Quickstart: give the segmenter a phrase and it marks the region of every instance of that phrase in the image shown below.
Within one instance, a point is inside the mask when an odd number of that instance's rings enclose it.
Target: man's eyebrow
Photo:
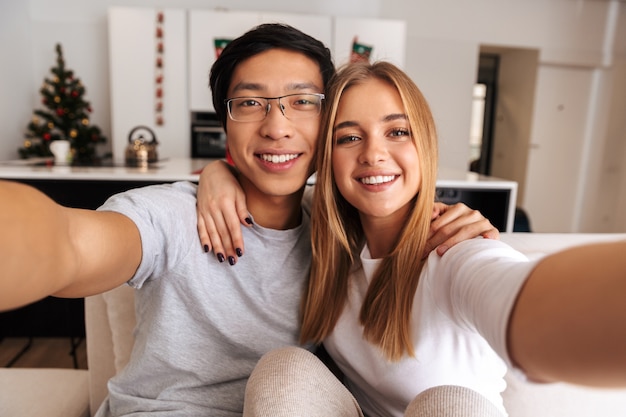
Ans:
[[[248,90],[255,91],[259,91],[263,89],[263,85],[256,83],[247,83],[244,82],[236,84],[233,88],[231,92],[236,93],[237,91]]]
[[[239,91],[257,91],[259,92],[265,89],[267,87],[265,85],[258,83],[242,82],[235,85],[232,90],[233,94]],[[287,84],[285,90],[288,91],[292,91],[296,92],[304,90],[313,90],[318,91],[322,90],[314,83],[310,82],[297,82],[295,83]]]

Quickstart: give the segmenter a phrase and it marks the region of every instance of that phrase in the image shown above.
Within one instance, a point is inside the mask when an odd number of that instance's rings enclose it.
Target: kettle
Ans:
[[[158,143],[154,132],[149,128],[145,126],[137,126],[130,131],[128,139],[129,143],[127,146],[125,154],[126,165],[134,167],[147,167],[150,163],[158,162],[158,157],[156,148]]]

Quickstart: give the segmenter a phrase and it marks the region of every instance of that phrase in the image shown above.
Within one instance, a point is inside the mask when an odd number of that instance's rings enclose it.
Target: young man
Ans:
[[[97,416],[153,414],[172,416],[241,416],[246,381],[259,358],[272,348],[298,344],[300,300],[311,262],[309,218],[300,206],[305,183],[312,169],[324,88],[334,71],[329,50],[320,42],[289,26],[264,24],[238,38],[225,49],[211,71],[213,101],[227,133],[230,153],[238,168],[253,226],[242,231],[249,252],[232,268],[225,268],[218,259],[205,254],[196,230],[196,186],[187,182],[141,188],[114,196],[96,211],[61,207],[36,190],[12,182],[0,182],[0,254],[0,310],[17,307],[51,294],[63,297],[81,297],[105,291],[126,283],[137,289],[135,298],[137,319],[136,338],[129,365],[109,383],[109,396],[98,412]]]

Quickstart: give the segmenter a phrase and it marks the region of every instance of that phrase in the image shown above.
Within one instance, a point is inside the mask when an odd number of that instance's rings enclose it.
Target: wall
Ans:
[[[563,74],[571,83],[558,89],[545,85],[545,91],[536,90],[533,115],[538,116],[537,110],[558,102],[562,93],[585,113],[581,119],[569,119],[560,126],[575,125],[581,152],[569,161],[557,152],[557,157],[545,157],[554,171],[573,172],[572,177],[559,178],[558,190],[569,190],[574,194],[563,201],[556,199],[540,178],[527,169],[525,200],[517,203],[532,208],[531,218],[537,225],[536,231],[626,231],[626,188],[624,130],[616,104],[623,105],[626,92],[623,80],[624,70],[614,68],[625,56],[626,3],[616,1],[529,0],[514,2],[491,0],[476,0],[469,2],[458,0],[398,0],[338,1],[294,2],[283,0],[266,1],[261,4],[250,0],[212,1],[137,0],[125,2],[125,6],[192,8],[226,7],[233,9],[322,14],[341,16],[407,19],[407,71],[418,83],[429,100],[437,121],[441,139],[441,166],[464,169],[467,165],[467,143],[470,121],[472,87],[476,74],[477,55],[482,45],[509,48],[535,49],[539,51],[538,81]],[[90,101],[94,110],[92,121],[110,135],[108,48],[106,22],[107,8],[116,4],[110,0],[83,2],[76,0],[45,1],[0,0],[0,52],[4,58],[0,73],[0,124],[4,127],[0,142],[0,159],[15,158],[22,141],[23,130],[39,100],[37,90],[54,62],[54,43],[61,42],[64,47],[67,65],[73,69],[87,87],[86,99]],[[534,119],[530,141],[551,141],[554,134],[563,138],[565,132],[546,118],[536,125]],[[604,220],[595,222],[592,215],[600,211]],[[611,207],[599,207],[600,202],[614,201]],[[610,161],[610,172],[599,162]],[[581,77],[575,76],[578,70],[587,73]],[[584,197],[594,194],[591,202]],[[529,153],[529,168],[533,158]]]

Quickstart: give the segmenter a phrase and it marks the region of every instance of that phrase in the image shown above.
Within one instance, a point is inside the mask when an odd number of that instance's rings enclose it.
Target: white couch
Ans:
[[[132,334],[134,319],[133,290],[124,286],[103,294],[87,298],[85,304],[88,365],[90,371],[38,369],[0,369],[0,416],[88,417],[93,415],[107,394],[106,381],[124,366],[129,356],[133,341]],[[507,376],[508,387],[504,393],[505,404],[511,417],[626,417],[626,390],[599,390],[560,384],[540,385],[528,384]],[[626,235],[572,234],[537,234],[515,233],[502,235],[501,239],[529,256],[535,258],[565,247],[593,241],[613,239],[626,239]]]

